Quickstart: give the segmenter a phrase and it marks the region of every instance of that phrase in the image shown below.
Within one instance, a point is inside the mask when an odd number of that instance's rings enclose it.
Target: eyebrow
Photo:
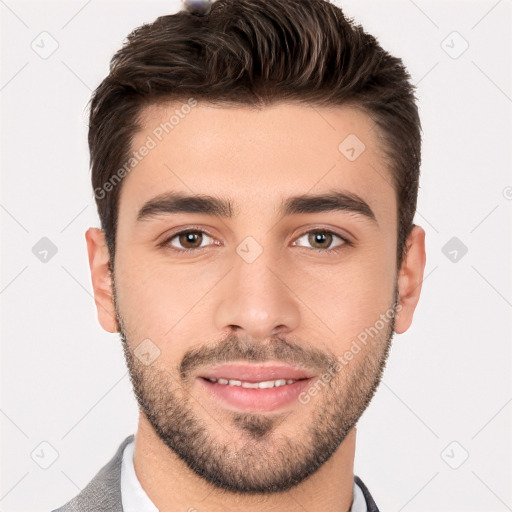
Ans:
[[[235,209],[231,201],[208,195],[189,195],[178,192],[170,192],[159,195],[145,203],[140,210],[137,217],[137,221],[145,221],[156,216],[183,213],[199,213],[224,218],[231,218],[235,216]],[[287,216],[299,214],[309,214],[333,211],[345,211],[356,214],[377,223],[375,215],[368,203],[357,195],[346,191],[329,191],[331,192],[314,195],[305,194],[288,198],[282,201],[279,213],[283,216]]]

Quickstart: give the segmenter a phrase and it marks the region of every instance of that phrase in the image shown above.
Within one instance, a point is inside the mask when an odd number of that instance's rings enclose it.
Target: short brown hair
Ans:
[[[133,135],[140,129],[140,117],[145,106],[165,101],[182,100],[188,98],[223,105],[263,107],[277,102],[293,102],[315,107],[349,105],[356,106],[373,119],[387,155],[397,198],[398,232],[397,259],[400,266],[405,250],[405,241],[412,228],[417,199],[421,153],[421,126],[410,76],[401,60],[384,51],[373,36],[368,34],[327,0],[217,0],[207,16],[196,16],[184,11],[161,17],[134,30],[111,60],[109,74],[96,89],[91,100],[89,139],[93,187],[102,228],[105,234],[112,263],[114,259],[119,195],[122,183],[105,191],[104,187],[129,157]]]

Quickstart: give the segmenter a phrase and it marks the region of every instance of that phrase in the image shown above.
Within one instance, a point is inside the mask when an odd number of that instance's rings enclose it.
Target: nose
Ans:
[[[234,257],[234,266],[223,281],[222,286],[219,290],[219,300],[215,313],[215,326],[220,331],[237,329],[242,334],[252,339],[262,341],[280,332],[285,333],[295,331],[300,323],[299,301],[292,290],[282,262],[269,251],[264,250],[256,260],[250,263],[237,256]]]

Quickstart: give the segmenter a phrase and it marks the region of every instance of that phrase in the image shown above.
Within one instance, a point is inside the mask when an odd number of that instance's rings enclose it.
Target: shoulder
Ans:
[[[124,449],[134,438],[133,434],[125,438],[110,461],[104,466],[99,471],[81,492],[71,500],[61,507],[51,512],[122,512],[121,489],[120,482],[122,459]]]

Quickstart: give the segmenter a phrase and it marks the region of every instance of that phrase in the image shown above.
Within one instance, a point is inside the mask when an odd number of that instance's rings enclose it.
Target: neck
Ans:
[[[349,512],[353,499],[353,464],[355,452],[356,428],[353,428],[329,460],[307,479],[290,490],[280,493],[252,495],[235,494],[215,487],[192,471],[160,439],[143,414],[140,414],[134,449],[134,466],[137,477],[143,489],[160,512],[196,511],[227,512],[243,510],[247,512],[264,512],[318,510],[325,512]]]

